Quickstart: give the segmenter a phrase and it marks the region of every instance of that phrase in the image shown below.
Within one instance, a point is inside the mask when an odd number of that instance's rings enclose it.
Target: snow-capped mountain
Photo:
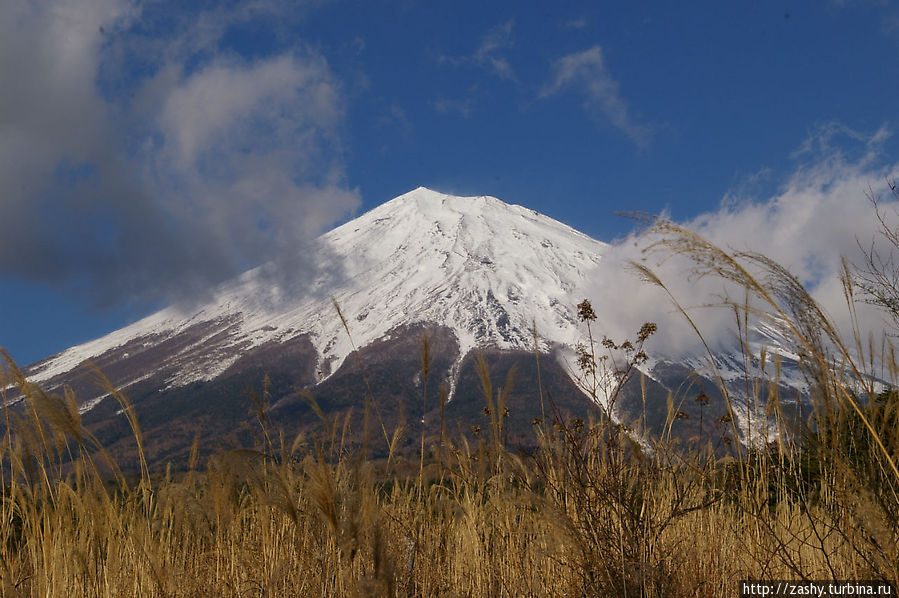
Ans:
[[[493,375],[516,369],[520,384],[507,398],[510,414],[507,429],[527,433],[534,418],[548,417],[548,408],[535,396],[538,380],[554,413],[584,414],[597,407],[572,383],[573,348],[585,339],[575,308],[608,246],[550,218],[492,197],[456,197],[420,187],[383,204],[311,242],[301,263],[318,265],[274,277],[264,265],[220,286],[204,304],[190,308],[172,306],[112,333],[24,368],[27,378],[52,393],[65,384],[75,389],[84,419],[105,443],[125,443],[129,434],[122,427],[118,403],[99,386],[88,364],[94,364],[133,401],[157,461],[183,459],[197,431],[220,438],[247,430],[248,404],[244,391],[270,380],[263,394],[277,420],[290,430],[301,431],[321,413],[338,414],[358,409],[365,391],[378,400],[380,420],[400,425],[413,419],[433,433],[436,417],[462,431],[483,424],[481,382],[475,366],[475,352],[486,355]],[[695,414],[702,434],[702,406],[685,399],[699,392],[718,397],[718,416],[723,404],[705,358],[672,360],[656,355],[644,369],[648,377],[626,389],[616,407],[623,420],[641,419],[659,429],[669,415],[668,396],[673,393],[682,401],[676,406],[685,418]],[[739,354],[721,356],[717,370],[739,395],[745,365]],[[421,409],[428,385],[445,387],[444,400]],[[425,380],[420,354],[423,335],[430,339],[430,378]],[[735,414],[744,430],[750,427],[747,408]],[[313,412],[305,400],[311,392],[319,408]],[[536,368],[534,332],[542,358]],[[687,435],[695,433],[688,421],[682,425]]]
[[[422,322],[449,327],[459,344],[459,362],[475,346],[532,351],[534,325],[545,349],[552,345],[572,346],[581,338],[573,308],[583,297],[577,294],[607,246],[567,226],[531,210],[489,197],[456,197],[418,187],[323,235],[314,246],[321,269],[316,279],[291,287],[300,291],[294,296],[272,284],[260,267],[221,287],[211,302],[187,313],[173,306],[94,341],[76,346],[26,369],[30,381],[54,385],[81,362],[102,358],[145,362],[129,378],[113,381],[126,387],[151,374],[165,373],[166,384],[174,387],[218,377],[249,351],[269,343],[280,343],[307,334],[315,349],[319,382],[338,369],[355,346],[364,347],[398,327]],[[147,360],[154,347],[180,337],[184,340],[172,351]],[[349,335],[336,311],[335,302],[346,320]]]

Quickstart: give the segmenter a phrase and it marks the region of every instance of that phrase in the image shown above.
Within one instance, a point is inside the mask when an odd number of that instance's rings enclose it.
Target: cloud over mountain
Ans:
[[[279,44],[255,57],[236,57],[223,46],[222,37],[238,28],[276,19],[276,8],[231,7],[199,12],[174,24],[161,17],[158,6],[121,0],[58,1],[36,4],[14,0],[0,26],[0,80],[11,82],[0,100],[0,198],[0,273],[83,293],[100,306],[137,298],[143,301],[182,299],[261,262],[288,258],[291,269],[313,268],[299,262],[297,247],[358,207],[359,195],[345,184],[340,131],[343,118],[342,89],[323,57],[297,43]]]
[[[886,159],[881,144],[890,136],[886,128],[867,137],[834,124],[821,127],[801,147],[796,158],[803,160],[790,177],[768,199],[727,195],[716,210],[701,214],[682,224],[725,250],[759,252],[783,265],[802,282],[837,325],[847,332],[851,326],[839,274],[843,258],[857,265],[863,257],[860,247],[882,246],[871,196],[879,197],[887,217],[896,218],[896,201],[892,201],[887,182],[899,178],[899,165]],[[724,347],[735,339],[736,322],[733,310],[724,306],[725,300],[741,303],[746,298],[743,290],[711,278],[697,279],[689,275],[689,261],[646,250],[655,239],[633,234],[614,244],[599,267],[596,280],[604,281],[589,290],[606,331],[618,337],[632,335],[643,321],[655,320],[661,327],[653,342],[663,352],[675,355],[701,350],[699,339],[661,290],[647,285],[625,270],[627,262],[636,261],[652,268],[696,321],[712,347]],[[884,327],[883,315],[871,307],[859,305],[862,333],[872,332],[877,339]],[[849,154],[831,143],[833,136],[854,138],[855,153]]]

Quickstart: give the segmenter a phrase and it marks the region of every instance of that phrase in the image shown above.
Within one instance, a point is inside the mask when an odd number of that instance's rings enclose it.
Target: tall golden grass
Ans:
[[[851,350],[799,283],[782,268],[759,255],[729,253],[670,223],[658,222],[662,249],[690,256],[704,275],[721,276],[747,289],[758,301],[734,306],[775,323],[802,349],[803,368],[813,385],[807,418],[788,417],[777,391],[776,368],[767,384],[751,383],[767,424],[780,432],[772,443],[739,445],[726,454],[703,445],[685,446],[672,439],[681,397],[669,397],[668,435],[652,438],[638,422],[619,422],[613,410],[617,391],[645,358],[642,345],[655,329],[644,325],[633,342],[601,342],[612,358],[598,357],[594,343],[580,349],[578,375],[582,388],[605,406],[592,421],[563,420],[539,387],[532,390],[544,416],[534,421],[535,450],[523,455],[508,450],[502,438],[508,385],[495,389],[485,361],[478,366],[490,428],[475,437],[421,437],[416,459],[395,451],[401,430],[388,433],[370,389],[363,389],[365,414],[361,443],[349,428],[349,415],[329,419],[317,408],[329,431],[320,437],[286,439],[270,426],[264,394],[254,402],[262,440],[259,446],[222,453],[200,466],[196,442],[187,474],[149,471],[139,425],[128,399],[105,382],[131,426],[141,465],[139,477],[128,477],[81,422],[73,393],[52,395],[29,383],[6,354],[0,388],[17,387],[25,408],[4,406],[6,429],[0,444],[0,586],[3,596],[735,596],[739,579],[899,579],[899,396],[870,381],[874,359],[890,384],[897,382],[894,354],[885,342],[877,356],[857,337]],[[369,443],[383,433],[388,459],[368,459]],[[422,342],[422,371],[427,383],[431,350]],[[639,273],[655,285],[665,283],[642,265]],[[582,321],[589,325],[591,312],[588,302],[579,306]],[[370,431],[368,409],[377,415],[381,430]],[[730,414],[736,400],[720,382]],[[421,408],[427,412],[429,396],[425,382]],[[761,269],[762,277],[750,274],[747,264]],[[612,388],[612,395],[597,396],[599,388]]]

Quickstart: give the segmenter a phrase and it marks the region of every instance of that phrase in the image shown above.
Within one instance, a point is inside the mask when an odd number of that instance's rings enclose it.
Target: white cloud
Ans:
[[[411,120],[403,108],[396,104],[391,104],[385,108],[383,114],[377,119],[376,124],[379,126],[390,130],[390,137],[398,137],[405,141],[409,141],[413,137],[415,128]],[[385,143],[383,147],[386,152],[388,145]]]
[[[475,65],[485,69],[502,79],[513,81],[517,81],[517,76],[509,61],[502,53],[513,46],[513,38],[514,20],[511,19],[487,31],[482,37],[478,46],[472,54],[459,57],[453,57],[445,55],[440,55],[440,62],[457,67],[464,65]]]
[[[858,242],[865,244],[876,238],[877,222],[868,197],[869,188],[884,198],[890,197],[886,181],[899,175],[899,164],[879,164],[865,148],[883,141],[884,132],[878,131],[874,136],[863,138],[861,158],[849,161],[833,148],[833,140],[815,139],[810,144],[819,148],[826,141],[831,150],[816,153],[813,160],[795,170],[775,195],[763,201],[743,200],[730,196],[725,197],[717,210],[699,215],[683,225],[726,250],[759,252],[786,266],[806,287],[844,333],[848,333],[850,324],[838,274],[843,256],[857,264],[861,258]],[[697,279],[688,276],[689,264],[683,260],[641,251],[653,240],[631,236],[615,244],[596,275],[597,284],[587,291],[602,319],[601,326],[611,335],[621,337],[632,336],[642,322],[652,320],[660,325],[659,334],[652,340],[655,351],[673,354],[701,350],[699,339],[660,289],[644,284],[621,267],[629,261],[638,261],[652,268],[696,319],[707,340],[714,346],[722,347],[732,343],[736,335],[734,311],[708,305],[721,305],[723,297],[739,302],[745,297],[742,291],[713,278]],[[883,315],[866,306],[859,306],[862,328],[879,336],[884,324]],[[831,133],[823,130],[816,137]],[[894,210],[896,201],[886,208]],[[844,140],[854,138],[846,133]]]
[[[198,157],[234,135],[247,135],[239,130],[263,123],[272,125],[272,134],[287,133],[280,127],[285,124],[291,133],[298,126],[313,124],[327,130],[333,129],[339,115],[336,91],[323,61],[297,59],[289,54],[253,64],[234,63],[230,61],[217,61],[189,76],[169,92],[159,118],[160,127],[167,139],[173,139],[178,163],[183,167],[195,164]],[[303,110],[296,110],[297,105],[303,105]],[[244,138],[244,142],[259,143]]]
[[[470,117],[473,109],[474,102],[472,97],[457,99],[442,98],[438,99],[433,102],[434,109],[439,113],[444,114],[457,114],[466,119]]]
[[[314,206],[310,201],[310,218],[283,220],[284,212],[291,213],[304,185],[290,182],[298,177],[306,182],[317,181],[326,186],[338,184],[340,178],[330,152],[339,145],[338,130],[342,115],[339,89],[323,60],[318,57],[286,54],[250,64],[232,61],[216,61],[184,78],[166,92],[157,121],[162,144],[154,148],[153,158],[160,169],[182,175],[185,186],[179,188],[197,202],[214,201],[212,208],[221,209],[225,198],[238,203],[238,207],[284,227],[295,226],[298,236],[314,233],[355,207],[357,202],[348,195],[337,194],[329,200],[327,210],[311,210]]]
[[[512,33],[515,21],[511,19],[487,31],[482,38],[474,53],[460,57],[440,56],[440,63],[456,67],[473,65],[489,72],[503,80],[517,82],[517,76],[515,71],[508,60],[504,55],[504,51],[513,46]],[[456,98],[450,98],[443,96],[437,97],[431,104],[435,111],[442,114],[456,114],[466,119],[470,117],[482,89],[478,84],[468,86],[467,95]]]
[[[575,30],[579,30],[583,29],[587,27],[589,23],[586,17],[582,17],[570,19],[562,23],[562,28],[567,29]]]
[[[353,210],[359,203],[358,194],[345,186],[340,131],[343,120],[342,89],[322,57],[291,40],[279,52],[247,61],[220,50],[219,40],[231,28],[263,17],[277,37],[278,6],[267,2],[248,3],[165,21],[166,6],[116,0],[58,0],[44,3],[12,2],[0,23],[0,81],[11,82],[0,96],[0,273],[85,290],[98,302],[115,303],[133,298],[170,298],[201,290],[252,265],[271,260],[311,268],[297,259],[302,243]]]
[[[644,148],[649,145],[652,135],[651,127],[634,119],[630,112],[630,108],[621,95],[618,82],[612,77],[605,63],[602,49],[597,45],[587,50],[565,56],[553,62],[553,80],[540,91],[539,98],[546,98],[573,89],[586,96],[585,107],[590,113],[607,121],[620,130],[638,146]]]
[[[514,24],[514,20],[510,20],[488,31],[483,38],[479,46],[472,57],[473,62],[490,69],[498,76],[503,79],[513,80],[517,79],[515,73],[507,59],[501,55],[502,51],[512,46],[512,31]]]

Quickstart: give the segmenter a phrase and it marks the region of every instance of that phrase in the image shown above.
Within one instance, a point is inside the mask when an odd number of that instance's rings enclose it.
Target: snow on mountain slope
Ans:
[[[299,281],[289,289],[276,287],[257,268],[220,287],[211,302],[187,313],[172,306],[111,334],[67,350],[24,370],[32,382],[53,381],[86,360],[121,351],[121,358],[134,357],[134,352],[148,352],[167,340],[178,348],[156,361],[154,370],[166,373],[170,387],[218,377],[247,350],[271,341],[282,342],[307,333],[318,351],[320,377],[335,371],[355,346],[362,348],[398,326],[427,321],[452,328],[460,343],[461,357],[474,347],[533,350],[532,328],[535,324],[544,349],[551,345],[572,346],[581,339],[574,308],[583,298],[580,291],[607,246],[563,224],[528,209],[488,197],[457,197],[418,187],[319,237],[313,250],[323,269],[315,280]],[[332,296],[340,308],[352,337],[352,344],[332,303]],[[146,373],[135,372],[135,379]]]

